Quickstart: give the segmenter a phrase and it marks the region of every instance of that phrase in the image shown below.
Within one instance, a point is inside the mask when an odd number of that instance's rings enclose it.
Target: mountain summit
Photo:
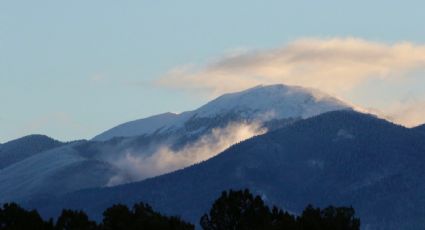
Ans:
[[[117,126],[102,133],[92,139],[96,141],[105,141],[117,137],[127,137],[157,133],[165,133],[180,129],[190,122],[220,117],[233,117],[239,119],[264,122],[276,119],[301,118],[308,118],[325,112],[346,109],[350,109],[350,106],[339,100],[317,90],[309,89],[296,86],[289,86],[281,84],[276,85],[258,86],[240,92],[225,94],[215,99],[201,107],[195,110],[181,113],[180,114],[166,113],[125,123]]]

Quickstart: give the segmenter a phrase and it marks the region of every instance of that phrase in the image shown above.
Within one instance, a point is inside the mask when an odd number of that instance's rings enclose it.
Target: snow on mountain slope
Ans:
[[[0,146],[0,169],[1,169],[26,158],[47,150],[55,148],[65,144],[46,136],[42,135],[30,135],[14,140],[10,141],[1,145]]]
[[[178,114],[169,113],[165,113],[146,118],[125,123],[111,129],[93,138],[93,140],[100,140],[98,141],[111,139],[114,137],[122,137],[137,136],[143,134],[150,134],[164,127],[166,127],[173,123],[178,118]]]
[[[259,86],[239,92],[226,94],[193,111],[184,112],[180,114],[164,114],[123,124],[104,133],[94,138],[99,144],[108,145],[108,148],[100,147],[101,159],[108,155],[107,160],[125,172],[123,181],[121,175],[117,175],[107,184],[111,186],[136,181],[174,171],[208,159],[218,154],[234,144],[244,140],[292,123],[297,120],[306,118],[326,112],[351,108],[342,102],[325,94],[315,90],[292,86],[280,85],[271,85],[267,86]]]
[[[109,130],[94,138],[95,141],[86,141],[76,142],[28,157],[5,167],[0,174],[0,199],[11,201],[25,200],[32,196],[55,195],[84,188],[110,186],[137,181],[171,172],[206,160],[218,154],[233,145],[244,140],[287,125],[301,119],[334,110],[349,109],[347,105],[324,94],[308,89],[282,85],[272,85],[270,86],[260,86],[240,92],[223,95],[196,110],[177,114],[167,113],[123,124]]]
[[[53,195],[57,195],[85,188],[102,186],[108,181],[110,177],[118,173],[118,170],[108,163],[91,159],[84,157],[74,148],[74,143],[66,146],[61,147],[34,155],[0,170],[0,202],[13,201],[28,199],[33,196]]]
[[[215,116],[232,111],[240,111],[245,117],[253,117],[268,120],[272,118],[283,118],[296,117],[307,118],[328,111],[336,110],[349,107],[342,102],[323,93],[310,89],[295,86],[275,85],[268,86],[258,86],[241,92],[226,94],[212,101],[194,112],[198,117],[208,117]]]
[[[151,134],[155,132],[165,133],[168,131],[174,131],[183,127],[187,122],[200,119],[207,118],[223,117],[228,115],[237,116],[241,119],[246,119],[250,121],[256,120],[261,122],[268,121],[275,119],[296,118],[306,118],[326,112],[351,108],[348,105],[330,96],[315,90],[294,86],[280,85],[259,86],[239,92],[226,94],[217,98],[196,110],[177,114],[167,113],[122,124],[107,131],[93,138],[96,141],[105,141],[115,137],[127,137],[147,134]]]

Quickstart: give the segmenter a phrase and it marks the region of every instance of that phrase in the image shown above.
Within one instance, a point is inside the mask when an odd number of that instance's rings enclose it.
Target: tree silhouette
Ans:
[[[78,211],[66,210],[65,208],[60,216],[57,221],[55,226],[55,230],[93,230],[97,229],[97,225],[94,221],[90,221],[87,215],[82,211]]]
[[[102,224],[102,229],[107,230],[124,230],[131,229],[131,225],[133,220],[132,215],[130,211],[127,206],[118,204],[120,205],[114,205],[104,211],[103,216],[104,216]]]
[[[259,196],[255,197],[247,190],[241,191],[234,191],[230,190],[229,192],[223,192],[220,198],[216,200],[209,214],[202,217],[200,223],[204,230],[239,229],[266,229],[270,227],[271,221],[271,214],[269,208],[265,205],[263,201]]]
[[[223,193],[214,203],[208,215],[206,214],[201,218],[200,223],[204,230],[252,230],[256,229],[269,230],[360,230],[360,220],[354,217],[355,212],[353,208],[342,207],[338,208],[331,206],[322,210],[309,205],[305,208],[300,217],[296,217],[274,206],[271,210],[267,207],[259,196],[254,197],[248,190],[240,191],[231,191]]]
[[[113,206],[105,210],[103,214],[103,221],[99,225],[95,222],[90,220],[84,211],[63,210],[61,214],[54,225],[52,220],[44,221],[36,210],[28,211],[14,203],[6,204],[0,210],[0,230],[85,230],[158,230],[194,230],[194,225],[183,221],[177,217],[171,217],[165,216],[153,210],[149,205],[142,203],[138,203],[130,210],[127,206],[119,204]]]
[[[355,210],[351,207],[336,207],[330,206],[322,210],[311,205],[307,206],[299,217],[290,214],[276,207],[270,209],[259,196],[253,196],[247,189],[242,191],[224,191],[218,199],[214,202],[210,211],[201,218],[200,224],[204,230],[329,230],[360,230],[360,220],[355,217]],[[194,226],[176,217],[165,216],[155,211],[148,204],[142,203],[135,204],[131,210],[125,205],[117,204],[105,210],[103,214],[103,221],[99,225],[95,222],[90,220],[86,214],[82,211],[63,210],[55,225],[52,220],[44,221],[36,210],[27,211],[15,203],[9,203],[0,208],[0,230],[83,230],[193,230]]]
[[[30,211],[25,210],[15,203],[8,204],[4,204],[2,209],[0,207],[0,229],[9,230],[18,230],[29,229],[38,230],[53,229],[52,221],[46,222],[41,218],[37,211],[34,210]]]
[[[159,213],[154,211],[148,204],[138,203],[133,206],[132,212],[134,220],[134,224],[133,229],[160,229],[187,230],[191,230],[195,228],[192,224],[186,223],[176,217],[168,217],[164,216]]]
[[[315,208],[311,205],[308,205],[304,210],[301,215],[298,219],[301,229],[306,230],[321,230],[322,228],[322,222],[321,211],[319,208]]]
[[[176,217],[170,217],[164,216],[159,213],[154,211],[149,205],[143,203],[139,203],[134,205],[132,210],[129,210],[127,206],[123,205],[115,205],[105,211],[103,221],[100,228],[103,230],[137,230],[135,229],[152,230],[160,229],[169,230],[193,230],[194,226],[191,224],[185,222]]]
[[[347,230],[356,230],[360,228],[360,220],[354,216],[355,212],[353,208],[352,207],[346,208],[348,207],[342,207],[336,208],[332,206],[327,207],[329,208],[324,209],[321,213],[322,221],[323,225],[323,229],[332,230],[346,229]]]
[[[275,230],[279,230],[283,229],[288,230],[299,230],[299,226],[297,221],[295,217],[287,212],[285,212],[275,206],[272,208],[271,215],[272,222],[270,228],[270,229]]]

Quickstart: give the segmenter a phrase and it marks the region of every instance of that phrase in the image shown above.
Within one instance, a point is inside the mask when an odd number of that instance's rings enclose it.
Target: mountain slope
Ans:
[[[100,141],[108,140],[114,137],[126,137],[152,134],[156,132],[167,133],[187,128],[189,123],[197,123],[202,122],[219,117],[235,117],[241,119],[267,121],[275,119],[300,118],[306,118],[326,112],[331,111],[350,108],[349,106],[338,100],[318,91],[294,86],[278,85],[270,85],[266,86],[259,86],[239,92],[226,94],[217,98],[196,110],[177,114],[167,113],[122,124],[107,131],[93,138],[93,140]],[[197,130],[189,130],[194,132]],[[195,127],[199,129],[202,127]]]
[[[20,161],[28,157],[44,151],[58,147],[64,144],[63,143],[43,135],[30,135],[2,144],[0,147],[0,169],[5,168],[5,167]]]
[[[371,116],[348,111],[338,111],[317,116],[248,140],[232,147],[210,160],[176,172],[140,182],[110,188],[87,190],[69,194],[57,200],[35,201],[28,206],[41,208],[45,216],[57,215],[61,208],[83,209],[98,219],[102,209],[118,202],[129,204],[140,201],[148,202],[161,212],[177,215],[196,223],[223,189],[249,188],[260,195],[268,202],[282,207],[292,212],[299,212],[308,203],[319,205],[353,205],[361,218],[363,229],[421,229],[425,224],[425,184],[421,181],[425,174],[423,167],[425,160],[425,145],[422,134]]]
[[[158,130],[159,130],[163,127],[166,127],[173,123],[178,117],[178,115],[171,113],[166,113],[134,121],[129,122],[122,124],[94,137],[93,140],[100,141],[104,141],[109,140],[115,137],[127,137],[136,136],[144,134],[151,134]]]
[[[414,128],[413,129],[420,132],[425,133],[425,124],[418,126]]]
[[[3,168],[0,178],[0,201],[22,201],[39,196],[53,196],[86,188],[110,186],[137,181],[177,170],[208,159],[223,151],[232,145],[253,136],[288,125],[300,119],[331,110],[345,109],[350,108],[341,102],[328,96],[312,90],[281,85],[262,86],[235,93],[224,95],[195,110],[177,115],[168,113],[124,124],[98,136],[94,141],[85,141],[75,142],[39,153]],[[62,180],[56,180],[59,174]],[[78,179],[77,175],[85,179]]]
[[[33,155],[0,170],[0,202],[20,201],[29,199],[36,197],[59,195],[85,188],[97,187],[104,186],[109,180],[113,176],[120,172],[119,170],[107,162],[97,160],[80,154],[76,148],[80,143],[74,143],[46,151]]]
[[[223,95],[195,110],[178,114],[167,113],[132,122],[126,123],[97,136],[94,140],[101,142],[94,147],[101,148],[96,152],[101,152],[101,158],[105,160],[105,155],[110,155],[106,158],[114,162],[122,162],[119,167],[131,168],[131,172],[126,174],[131,176],[130,180],[122,180],[118,174],[108,185],[114,185],[139,180],[173,171],[207,159],[219,153],[232,145],[245,139],[289,124],[295,121],[325,112],[351,108],[342,102],[325,94],[309,89],[298,87],[282,85],[272,85],[268,86],[259,86],[239,92]],[[107,151],[102,145],[109,146]],[[111,147],[115,151],[110,151]],[[113,152],[112,156],[108,152]]]

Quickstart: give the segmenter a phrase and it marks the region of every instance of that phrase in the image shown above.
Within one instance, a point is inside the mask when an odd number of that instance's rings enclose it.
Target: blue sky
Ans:
[[[270,50],[287,45],[302,38],[314,38],[325,39],[353,37],[377,43],[390,44],[408,42],[420,47],[425,43],[424,15],[425,1],[229,1],[107,1],[103,0],[81,1],[16,1],[0,1],[0,143],[32,133],[41,133],[63,140],[89,138],[119,123],[167,111],[177,112],[193,109],[209,100],[210,96],[187,88],[165,86],[156,82],[171,70],[182,66],[193,65],[202,68],[230,53],[251,50]],[[410,79],[399,82],[384,82],[380,79],[370,79],[355,85],[354,90],[342,96],[364,107],[384,107],[385,101],[361,97],[361,92],[394,101],[392,105],[406,101],[420,101],[425,90],[424,68],[416,68]]]

